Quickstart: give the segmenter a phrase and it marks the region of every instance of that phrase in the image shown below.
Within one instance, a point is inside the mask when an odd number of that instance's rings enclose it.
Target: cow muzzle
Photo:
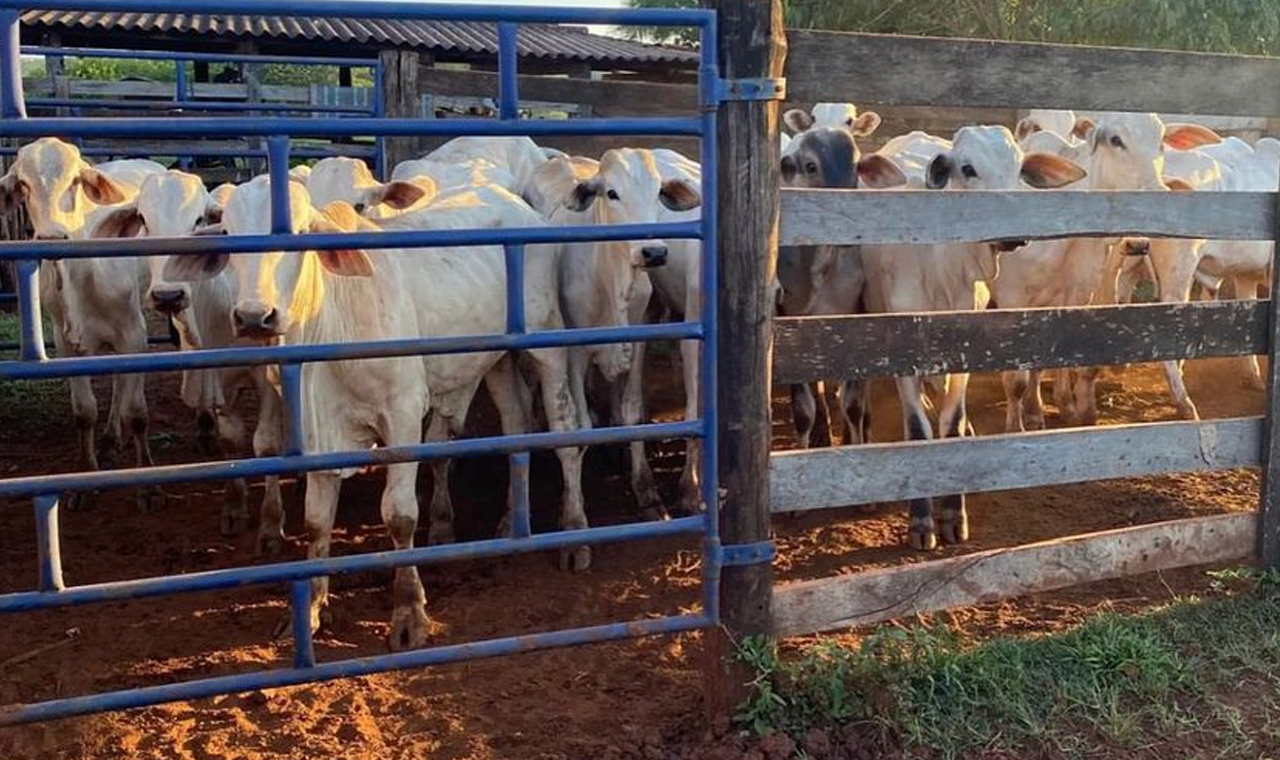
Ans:
[[[641,249],[641,267],[647,269],[651,269],[663,266],[666,264],[668,256],[668,248],[665,246],[647,246]]]
[[[1002,253],[1007,253],[1012,252],[1027,245],[1027,241],[1023,240],[1001,240],[991,244],[992,248],[997,252]]]
[[[233,325],[237,336],[255,339],[269,339],[277,337],[281,334],[281,322],[279,310],[274,307],[259,303],[248,303],[234,307],[232,314]]]
[[[1126,238],[1121,243],[1121,253],[1126,256],[1144,256],[1149,255],[1151,246],[1150,240],[1145,238]]]
[[[187,291],[182,288],[165,288],[163,289],[151,289],[150,294],[151,305],[157,312],[171,316],[175,316],[189,307],[189,297]]]

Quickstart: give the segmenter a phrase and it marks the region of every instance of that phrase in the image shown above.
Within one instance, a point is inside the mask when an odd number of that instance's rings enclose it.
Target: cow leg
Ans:
[[[140,374],[117,375],[114,394],[120,396],[120,416],[132,438],[134,449],[136,467],[149,467],[154,465],[148,434],[149,418],[145,395],[145,375]],[[148,512],[163,506],[164,494],[156,485],[140,488],[137,494],[137,502],[141,511]]]
[[[555,433],[579,429],[577,423],[579,416],[569,390],[567,351],[562,348],[534,350],[529,353],[538,365],[543,404],[547,417],[549,429]],[[556,455],[562,466],[563,490],[559,524],[562,531],[588,528],[581,478],[583,450],[578,447],[556,449]],[[581,546],[576,548],[562,550],[560,558],[561,569],[584,571],[591,565],[591,547]]]
[[[428,545],[452,543],[456,541],[456,535],[454,529],[454,512],[450,491],[450,472],[453,460],[436,458],[429,461],[433,482],[433,489],[429,509]],[[447,441],[449,437],[449,420],[438,409],[431,414],[424,437],[424,442],[438,442]]]
[[[969,374],[957,374],[951,376],[947,392],[939,417],[939,431],[942,437],[962,437],[969,429],[966,405],[966,396]],[[964,494],[951,494],[943,497],[938,532],[944,542],[954,544],[963,543],[969,539],[969,529]]]
[[[1002,382],[1006,399],[1006,410],[1005,433],[1025,432],[1026,428],[1024,417],[1024,406],[1029,384],[1029,373],[1023,369],[1016,371],[1009,371],[1002,373]]]
[[[1241,357],[1241,383],[1243,387],[1257,391],[1266,391],[1266,385],[1257,354]],[[1246,279],[1238,277],[1228,279],[1233,281],[1234,298],[1243,299],[1257,300],[1262,282],[1255,276],[1250,276]]]
[[[686,441],[686,455],[680,480],[677,510],[682,514],[689,515],[699,513],[701,504],[700,483],[701,451],[700,440],[691,438]],[[682,370],[686,399],[686,420],[695,420],[700,415],[700,387],[699,372],[701,348],[699,341],[682,341],[680,348]],[[700,315],[687,315],[686,319],[693,320],[700,319]]]
[[[633,441],[628,444],[630,459],[630,478],[632,491],[636,498],[640,513],[645,520],[658,520],[666,518],[666,510],[656,487],[655,480],[647,457],[644,441]],[[618,398],[619,407],[617,414],[622,425],[631,426],[640,424],[645,414],[643,387],[643,378],[646,344],[641,342],[634,344],[629,369],[622,385],[622,391]]]
[[[1185,243],[1167,240],[1154,240],[1149,257],[1155,273],[1159,291],[1159,301],[1166,303],[1185,303],[1189,300],[1191,286],[1200,258],[1196,253],[1187,249]],[[1162,363],[1171,397],[1181,418],[1189,420],[1199,420],[1198,411],[1188,393],[1183,375],[1183,362],[1176,360]]]
[[[816,395],[811,384],[794,384],[790,386],[793,422],[796,430],[798,448],[807,449],[811,447],[811,438],[817,414]]]
[[[486,376],[484,382],[498,411],[503,435],[516,435],[528,432],[531,428],[531,421],[525,414],[525,409],[521,396],[521,387],[527,387],[519,374],[514,354],[506,354]],[[511,537],[511,517],[513,504],[508,503],[503,517],[496,531],[497,537]]]
[[[904,437],[908,440],[927,440],[932,438],[932,431],[926,410],[922,378],[913,377],[899,377],[895,379],[904,417]],[[908,536],[908,545],[918,550],[933,550],[937,545],[931,500],[927,498],[913,499],[909,502],[909,512],[910,522]]]
[[[329,557],[331,536],[339,499],[341,479],[337,474],[326,472],[313,472],[306,475],[306,490],[304,504],[305,526],[308,542],[308,559]],[[327,622],[326,606],[330,579],[326,576],[313,578],[311,584],[310,626],[313,633],[321,628],[322,622]]]
[[[844,429],[843,445],[856,445],[869,442],[870,424],[870,382],[865,379],[843,381],[838,387],[837,396]]]
[[[1045,417],[1041,387],[1042,370],[1037,369],[1029,370],[1027,394],[1024,398],[1024,406],[1023,417],[1025,430],[1043,430],[1045,426]]]
[[[1053,392],[1054,403],[1058,406],[1060,417],[1065,425],[1072,426],[1078,424],[1078,414],[1071,379],[1071,369],[1066,367],[1053,370],[1054,383]]]
[[[224,500],[220,517],[220,533],[228,537],[238,536],[248,529],[250,518],[248,502],[248,485],[244,479],[236,479],[229,483],[224,492]],[[220,410],[214,413],[213,424],[216,432],[211,435],[214,452],[219,459],[229,459],[229,453],[241,450],[245,448],[243,421],[238,417]]]
[[[1080,417],[1080,424],[1087,426],[1097,425],[1098,415],[1096,384],[1101,369],[1097,367],[1087,367],[1077,370],[1074,386],[1074,394]]]
[[[393,651],[422,647],[427,642],[428,628],[425,593],[416,566],[403,566],[396,569],[393,584],[393,610],[388,644]],[[396,550],[412,549],[418,522],[419,506],[416,493],[417,463],[388,466],[381,504],[381,514]],[[393,416],[387,435],[388,446],[414,445],[420,439],[422,408]]]
[[[77,434],[79,469],[86,471],[95,471],[100,469],[95,440],[95,435],[98,413],[97,401],[89,377],[74,377],[69,379],[72,412]],[[87,509],[92,506],[95,495],[91,490],[72,493],[66,502],[69,510]]]
[[[587,375],[590,369],[590,353],[588,349],[583,347],[570,347],[568,351],[568,380],[570,392],[573,401],[579,429],[590,429],[594,427],[591,417],[585,388]]]
[[[273,456],[279,454],[283,419],[280,396],[266,380],[265,371],[259,367],[253,373],[260,401],[259,418],[253,435],[253,450],[256,457]],[[284,511],[278,476],[267,476],[264,480],[264,490],[257,541],[257,554],[264,556],[276,556],[282,551],[284,540]]]

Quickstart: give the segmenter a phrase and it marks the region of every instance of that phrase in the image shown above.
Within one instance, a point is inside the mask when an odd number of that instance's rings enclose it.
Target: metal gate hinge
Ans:
[[[735,566],[741,566],[771,563],[776,556],[776,544],[771,540],[749,544],[723,545],[718,548],[719,563],[722,567]]]
[[[747,78],[745,79],[714,79],[714,100],[716,104],[722,101],[758,101],[783,100],[786,96],[786,78]]]

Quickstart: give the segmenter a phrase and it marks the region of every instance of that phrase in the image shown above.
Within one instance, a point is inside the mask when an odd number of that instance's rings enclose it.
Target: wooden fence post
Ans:
[[[1265,567],[1280,567],[1280,267],[1273,264],[1268,325],[1269,342],[1268,346],[1267,393],[1262,445],[1260,503],[1259,555]],[[1276,241],[1280,242],[1280,196],[1277,196],[1274,225]]]
[[[769,473],[772,322],[775,305],[773,292],[777,255],[780,188],[777,101],[733,100],[720,105],[718,127],[719,198],[704,201],[718,203],[719,329],[719,478],[725,497],[720,513],[721,539],[725,545],[757,543],[771,538]],[[708,632],[704,666],[708,709],[713,716],[731,714],[749,693],[750,672],[734,659],[734,644],[745,636],[768,632],[771,620],[772,570],[768,563],[723,568],[720,586],[721,627]],[[702,0],[703,7],[718,10],[720,76],[725,79],[781,78],[786,52],[781,0]]]
[[[379,55],[383,69],[383,82],[384,112],[388,118],[421,118],[419,78],[420,53],[409,50],[383,50]],[[417,158],[423,144],[423,137],[389,137],[385,139],[386,165],[390,168],[405,160]]]

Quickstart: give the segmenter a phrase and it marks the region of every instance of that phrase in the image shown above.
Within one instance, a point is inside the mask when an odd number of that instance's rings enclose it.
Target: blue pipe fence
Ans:
[[[422,120],[355,117],[329,120],[289,118],[27,118],[19,70],[19,0],[0,0],[0,138],[32,138],[53,134],[80,138],[264,136],[272,185],[273,234],[132,240],[38,241],[0,244],[0,260],[15,261],[22,333],[20,359],[0,361],[0,381],[272,363],[280,364],[289,431],[283,455],[242,460],[0,479],[0,498],[30,500],[35,511],[40,583],[35,590],[0,595],[0,614],[275,583],[289,583],[294,651],[291,667],[1,707],[0,726],[557,647],[706,628],[719,621],[718,587],[722,566],[768,560],[761,552],[733,552],[720,545],[718,529],[717,413],[716,124],[721,89],[718,77],[715,14],[708,11],[514,7],[366,1],[357,7],[360,17],[497,22],[499,33],[499,114],[497,119]],[[58,258],[360,248],[371,250],[484,244],[506,247],[508,325],[504,334],[84,357],[45,357],[37,283],[39,260]],[[484,455],[507,455],[511,466],[512,538],[67,587],[63,579],[57,524],[59,495],[63,492],[218,480]],[[701,138],[702,218],[690,223],[596,227],[289,235],[287,176],[292,137],[371,135],[687,135]],[[702,340],[700,418],[679,422],[469,439],[310,455],[302,451],[300,372],[303,363],[351,359],[683,339]],[[310,579],[326,575],[674,536],[702,535],[703,589],[701,612],[554,631],[322,663],[316,661],[309,624]],[[517,44],[519,23],[572,23],[695,27],[701,36],[701,112],[692,117],[534,122],[518,118]],[[523,246],[534,243],[649,239],[701,239],[703,312],[698,322],[527,332],[523,311]],[[532,534],[529,513],[529,451],[668,438],[701,438],[704,514],[672,520]],[[167,12],[351,17],[355,8],[332,0],[170,0]],[[152,0],[41,0],[51,10],[154,11]]]

